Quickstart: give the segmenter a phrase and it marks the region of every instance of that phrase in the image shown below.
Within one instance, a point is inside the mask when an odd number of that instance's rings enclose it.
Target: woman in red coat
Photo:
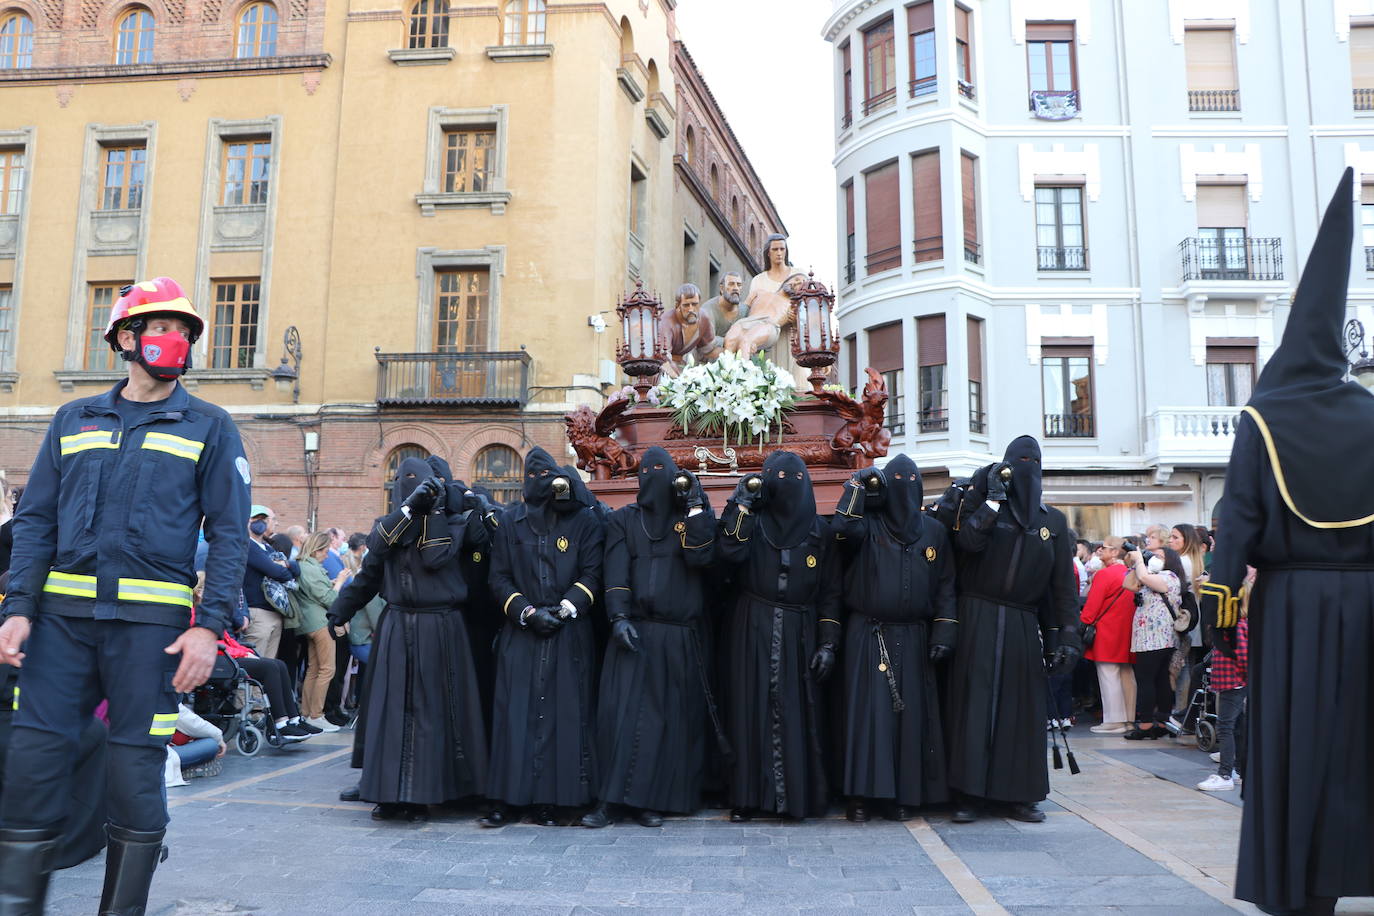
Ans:
[[[1133,717],[1136,689],[1130,649],[1131,625],[1135,608],[1134,592],[1123,587],[1127,571],[1121,560],[1123,539],[1117,537],[1106,537],[1101,548],[1102,569],[1095,574],[1080,616],[1085,627],[1090,624],[1096,625],[1096,636],[1092,646],[1085,651],[1084,658],[1095,662],[1102,697],[1103,723],[1090,729],[1099,734],[1125,734]]]

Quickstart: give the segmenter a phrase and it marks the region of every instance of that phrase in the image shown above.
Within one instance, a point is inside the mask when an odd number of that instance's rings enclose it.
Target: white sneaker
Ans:
[[[1220,763],[1220,751],[1215,751],[1217,752],[1213,752],[1208,756],[1211,761],[1215,763]]]
[[[1123,722],[1104,723],[1090,727],[1090,732],[1097,734],[1104,734],[1117,735],[1124,734],[1128,729],[1127,724]]]
[[[1205,780],[1196,785],[1199,790],[1212,792],[1219,791],[1230,791],[1234,789],[1235,785],[1233,780],[1213,773]]]
[[[306,718],[302,720],[325,733],[339,732],[340,728],[327,720],[324,716],[314,718]]]

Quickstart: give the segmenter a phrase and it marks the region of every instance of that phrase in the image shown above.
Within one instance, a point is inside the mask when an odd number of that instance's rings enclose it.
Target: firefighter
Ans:
[[[188,394],[177,380],[191,366],[190,349],[205,327],[179,284],[166,277],[125,287],[112,310],[104,339],[129,363],[128,376],[107,393],[70,402],[57,411],[30,472],[24,502],[15,520],[10,588],[0,609],[0,662],[19,668],[12,737],[0,810],[0,916],[41,913],[71,791],[71,773],[78,739],[98,702],[109,700],[109,752],[106,782],[108,851],[100,914],[143,914],[154,869],[167,853],[162,845],[168,819],[163,782],[165,751],[177,718],[177,695],[203,684],[213,667],[217,641],[229,623],[244,570],[250,475],[238,431],[226,411]],[[198,528],[208,541],[204,596],[198,609],[192,603]]]

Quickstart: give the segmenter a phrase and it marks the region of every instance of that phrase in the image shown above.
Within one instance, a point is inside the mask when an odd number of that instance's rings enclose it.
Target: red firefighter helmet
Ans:
[[[204,331],[204,321],[197,313],[181,286],[173,278],[159,277],[152,280],[138,282],[121,290],[121,295],[112,308],[104,337],[113,349],[118,351],[117,334],[120,325],[129,319],[161,314],[174,315],[186,321],[191,329],[190,341],[194,343]]]

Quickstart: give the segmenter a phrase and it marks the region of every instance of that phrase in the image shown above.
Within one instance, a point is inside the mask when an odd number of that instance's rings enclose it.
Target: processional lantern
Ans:
[[[661,302],[643,289],[642,281],[637,281],[635,291],[627,298],[622,297],[616,309],[622,325],[622,341],[617,350],[617,360],[625,373],[631,377],[640,402],[645,401],[652,384],[651,379],[659,373],[662,365],[668,358],[668,350],[660,335],[660,321],[663,310]]]
[[[791,350],[796,363],[812,370],[808,377],[814,392],[820,392],[828,374],[828,370],[837,360],[840,344],[835,326],[834,308],[835,298],[825,285],[815,280],[813,272],[799,289],[787,291],[791,300],[794,329],[791,344]]]

